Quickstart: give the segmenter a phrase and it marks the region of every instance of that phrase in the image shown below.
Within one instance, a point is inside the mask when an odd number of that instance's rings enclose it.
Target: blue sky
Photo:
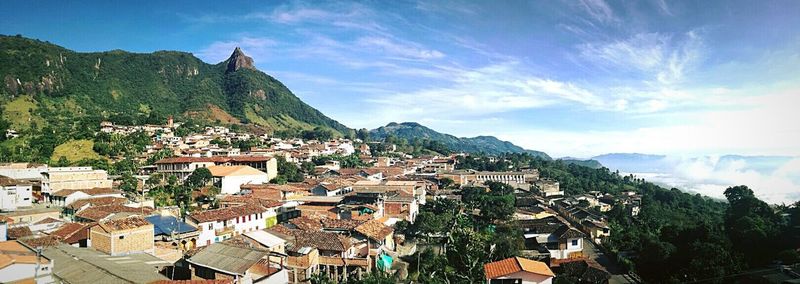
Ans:
[[[377,1],[363,2],[191,1],[128,3],[117,1],[76,2],[68,1],[3,1],[0,5],[0,34],[18,34],[49,41],[77,51],[126,50],[137,52],[164,50],[189,51],[210,64],[223,61],[237,45],[255,59],[258,68],[278,78],[306,102],[352,128],[374,128],[393,121],[416,121],[442,132],[461,136],[494,135],[530,149],[544,150],[554,156],[586,157],[611,152],[637,152],[682,155],[744,154],[749,155],[800,155],[800,116],[796,110],[800,102],[800,1],[580,1]]]

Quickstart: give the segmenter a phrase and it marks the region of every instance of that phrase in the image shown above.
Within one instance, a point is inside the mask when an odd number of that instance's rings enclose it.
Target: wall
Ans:
[[[522,279],[522,284],[551,284],[553,278],[549,276],[541,275],[528,272],[523,271],[496,278],[494,279]]]
[[[248,175],[246,176],[231,176],[223,177],[222,180],[221,193],[226,194],[234,194],[239,192],[241,185],[246,184],[263,184],[269,182],[268,175]]]
[[[138,228],[127,230],[113,232],[110,234],[103,232],[99,226],[96,226],[91,229],[91,237],[92,247],[96,249],[112,255],[124,255],[134,253],[154,253],[154,229],[153,225],[147,225]]]

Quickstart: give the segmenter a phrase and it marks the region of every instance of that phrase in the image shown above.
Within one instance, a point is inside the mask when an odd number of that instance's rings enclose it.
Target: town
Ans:
[[[606,283],[612,278],[603,255],[603,241],[612,234],[605,213],[615,208],[635,218],[642,198],[631,190],[615,195],[597,191],[567,196],[557,180],[545,177],[535,167],[509,171],[482,171],[464,167],[460,163],[468,154],[413,156],[383,142],[329,137],[324,140],[273,137],[209,126],[181,137],[175,134],[180,125],[170,117],[164,125],[125,126],[103,121],[99,131],[112,136],[145,135],[152,141],[135,159],[137,166],[132,172],[114,175],[90,166],[53,166],[29,163],[0,164],[0,240],[0,258],[8,260],[0,270],[2,283],[29,280],[39,283],[180,283],[184,280],[214,280],[218,283],[319,283],[324,280],[338,282],[377,274],[390,275],[398,282],[407,278],[411,269],[421,273],[412,255],[442,253],[452,232],[433,230],[437,210],[452,209],[454,214],[491,223],[497,230],[512,223],[519,229],[510,237],[524,242],[524,247],[503,260],[478,259],[484,273],[480,278],[492,283],[549,283],[561,273],[572,273],[592,283]],[[476,205],[483,195],[506,198]],[[617,275],[624,282],[636,282],[635,274]],[[236,147],[238,141],[247,141],[248,149]]]

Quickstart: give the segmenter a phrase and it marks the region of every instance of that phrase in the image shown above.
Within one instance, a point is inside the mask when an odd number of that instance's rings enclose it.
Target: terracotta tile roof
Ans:
[[[337,219],[324,218],[320,220],[324,229],[334,229],[349,230],[347,231],[353,230],[360,225],[365,222],[357,220]]]
[[[260,205],[265,208],[274,208],[282,206],[283,202],[273,200],[269,199],[260,198],[251,194],[247,195],[227,195],[220,199],[220,203],[235,204],[243,205],[250,204],[255,204]]]
[[[289,242],[291,249],[298,249],[302,247],[309,247],[316,248],[320,250],[343,252],[350,248],[351,244],[349,238],[338,234],[319,231],[306,231],[298,230],[293,232],[294,239]]]
[[[97,223],[90,223],[86,224],[78,223],[66,223],[60,227],[55,231],[54,231],[49,235],[58,237],[65,243],[72,244],[77,243],[81,240],[88,239],[88,232],[90,227],[95,225]]]
[[[82,192],[91,196],[99,195],[116,194],[122,194],[122,191],[114,190],[110,188],[92,188],[90,189],[86,189],[68,190],[66,189],[57,191],[52,195],[62,197],[66,197],[76,192]]]
[[[261,277],[265,277],[277,273],[281,269],[274,267],[271,266],[268,259],[262,259],[248,269],[248,271]]]
[[[151,213],[153,209],[149,207],[138,208],[125,206],[123,205],[111,204],[113,205],[94,206],[86,209],[76,214],[76,217],[96,222],[106,218],[113,214],[126,213],[142,214],[147,215]]]
[[[29,185],[30,183],[19,180],[14,179],[6,176],[0,175],[0,186],[6,186],[25,185]]]
[[[91,206],[99,206],[116,204],[119,205],[124,205],[127,201],[127,199],[123,197],[101,197],[97,198],[80,199],[71,203],[66,207],[69,209],[75,210],[79,209],[88,204]]]
[[[35,252],[16,241],[5,241],[0,243],[0,269],[7,267],[9,265],[17,263],[32,264],[36,264],[38,260],[41,263],[50,263],[49,259],[43,257],[39,258]]]
[[[140,216],[133,216],[126,218],[118,219],[109,221],[99,222],[98,226],[106,232],[112,232],[133,229],[139,228],[147,226],[153,226],[146,220]]]
[[[42,236],[38,237],[32,238],[27,238],[19,240],[19,241],[24,243],[30,247],[36,248],[39,247],[48,247],[55,246],[61,243],[61,239],[56,236]]]
[[[7,238],[10,239],[17,239],[25,237],[32,236],[33,234],[29,227],[27,226],[16,226],[18,227],[8,228],[7,231]]]
[[[266,176],[267,174],[259,170],[249,166],[209,166],[208,169],[214,177],[237,176],[241,176],[262,175]]]
[[[238,217],[265,212],[268,211],[260,205],[252,204],[245,205],[201,211],[190,214],[190,217],[200,223],[206,222],[230,220]]]
[[[320,220],[305,216],[301,216],[290,220],[289,222],[297,227],[298,229],[303,230],[320,230],[322,229],[322,225],[320,222]]]
[[[518,257],[513,257],[502,260],[485,264],[484,267],[485,275],[486,279],[493,279],[514,273],[523,271],[546,276],[554,277],[555,275],[545,263],[524,258]]]
[[[385,225],[379,221],[375,220],[370,220],[356,227],[355,230],[356,231],[374,240],[378,241],[382,241],[395,230]]]
[[[50,217],[47,217],[32,224],[37,225],[54,223],[64,223],[65,221],[58,219]]]

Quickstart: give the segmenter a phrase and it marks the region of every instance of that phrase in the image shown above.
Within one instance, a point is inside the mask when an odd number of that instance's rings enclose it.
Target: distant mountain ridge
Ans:
[[[417,138],[435,140],[443,143],[452,150],[470,153],[476,153],[481,152],[494,155],[504,153],[527,153],[547,159],[551,159],[546,153],[539,151],[525,149],[510,142],[500,140],[492,136],[480,136],[469,138],[461,138],[448,134],[441,133],[415,122],[407,122],[399,123],[393,122],[386,125],[370,131],[370,136],[373,138],[382,139],[390,135],[405,139],[412,139]]]

